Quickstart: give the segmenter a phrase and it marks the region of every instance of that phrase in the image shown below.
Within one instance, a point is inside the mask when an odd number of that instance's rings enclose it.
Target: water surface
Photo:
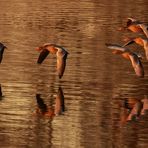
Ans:
[[[45,0],[44,2],[41,0],[32,1],[28,0],[0,0],[1,9],[0,18],[0,40],[9,48],[5,50],[3,62],[0,66],[0,82],[3,95],[0,99],[0,147],[5,148],[21,148],[25,147],[34,148],[47,148],[51,147],[58,148],[135,148],[148,148],[148,114],[146,113],[133,120],[127,120],[128,116],[132,111],[125,108],[125,102],[130,104],[129,100],[134,100],[134,104],[140,101],[147,97],[148,83],[148,62],[143,59],[143,65],[145,69],[145,78],[139,78],[135,75],[134,71],[130,63],[119,56],[113,55],[110,50],[105,47],[105,43],[117,43],[122,44],[124,36],[130,36],[134,33],[124,31],[124,32],[117,31],[118,27],[125,25],[127,17],[134,17],[144,22],[148,22],[147,16],[148,12],[147,7],[147,0],[127,1],[109,0],[85,0],[81,1],[77,0],[73,1],[63,0]],[[47,42],[52,42],[65,47],[69,53],[67,61],[67,66],[62,80],[59,80],[56,71],[56,58],[53,54],[49,56],[41,66],[36,64],[39,53],[34,49]],[[57,106],[56,102],[58,102],[57,96],[59,88],[61,88],[64,96],[64,104]],[[54,114],[58,107],[64,107],[58,116]],[[44,114],[40,106],[47,106],[48,113]],[[37,93],[41,95],[41,100],[40,105],[36,98]],[[133,44],[132,48],[142,48]],[[139,50],[144,56],[144,50]]]

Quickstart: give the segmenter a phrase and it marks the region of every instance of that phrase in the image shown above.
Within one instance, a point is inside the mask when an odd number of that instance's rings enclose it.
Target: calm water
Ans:
[[[143,63],[145,70],[145,78],[137,78],[129,62],[114,55],[103,45],[107,42],[114,43],[122,43],[123,36],[128,36],[132,34],[131,32],[120,32],[116,30],[126,22],[126,17],[133,17],[148,23],[147,13],[148,15],[148,4],[147,0],[124,0],[77,0],[73,1],[65,0],[38,0],[34,1],[28,0],[0,0],[1,9],[0,18],[0,40],[9,48],[5,50],[3,62],[0,66],[0,82],[3,95],[0,99],[0,147],[3,148],[132,148],[148,148],[148,114],[144,111],[136,120],[131,120],[128,114],[133,112],[125,108],[125,104],[131,105],[132,107],[141,103],[147,104],[148,86],[148,62],[144,60]],[[41,66],[35,64],[39,54],[34,48],[47,42],[52,42],[64,46],[70,53],[68,57],[66,70],[62,80],[59,80],[56,73],[56,61],[55,56],[50,55]],[[60,110],[60,115],[54,115]],[[134,49],[140,46],[133,45]],[[143,50],[139,51],[143,54]]]

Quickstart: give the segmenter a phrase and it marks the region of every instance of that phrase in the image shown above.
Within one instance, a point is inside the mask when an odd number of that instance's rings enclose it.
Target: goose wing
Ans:
[[[145,48],[145,54],[147,61],[148,59],[148,48]]]
[[[47,49],[43,49],[40,54],[37,61],[38,64],[41,64],[47,56],[48,56],[49,52]]]
[[[142,77],[144,77],[144,69],[142,64],[140,60],[136,54],[135,53],[131,53],[129,57],[130,57],[131,62],[135,72],[137,76]]]
[[[139,24],[140,27],[143,31],[147,38],[148,38],[148,26],[144,24]]]
[[[1,64],[3,57],[4,49],[3,47],[0,51],[0,62]]]
[[[107,43],[105,44],[107,47],[107,48],[115,50],[118,50],[122,52],[127,52],[128,50],[128,49],[117,44],[113,44]]]
[[[69,53],[63,52],[65,53],[61,52],[57,52],[57,71],[60,79],[61,79],[63,75],[65,70],[66,64],[67,54]]]
[[[4,46],[1,42],[0,44],[0,64],[2,62],[4,50],[6,47],[7,46]]]

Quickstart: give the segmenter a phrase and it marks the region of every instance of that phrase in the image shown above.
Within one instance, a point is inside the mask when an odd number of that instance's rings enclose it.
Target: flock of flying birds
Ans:
[[[135,71],[136,75],[140,77],[144,77],[144,69],[141,60],[143,58],[136,53],[127,48],[126,47],[126,46],[131,44],[132,43],[136,43],[143,47],[145,51],[146,58],[148,61],[148,26],[138,20],[131,18],[129,18],[128,17],[126,26],[122,28],[125,30],[125,29],[134,32],[142,33],[144,36],[141,37],[140,34],[138,37],[132,38],[128,38],[127,42],[123,45],[122,46],[115,44],[106,43],[106,45],[109,49],[113,49],[113,54],[117,54],[121,55],[125,58],[131,61],[131,63]],[[63,47],[55,44],[49,43],[47,43],[35,49],[37,50],[41,53],[40,54],[37,61],[38,64],[41,64],[48,55],[49,53],[54,54],[56,54],[57,58],[57,72],[60,79],[61,79],[64,73],[66,65],[66,61],[68,53]],[[7,48],[4,44],[0,43],[0,64],[2,61],[4,50],[6,48]]]
[[[126,26],[119,30],[129,30],[136,33],[142,33],[142,36],[138,35],[138,37],[130,38],[125,39],[127,40],[125,44],[121,46],[122,45],[106,43],[106,45],[108,48],[113,50],[112,54],[118,54],[122,56],[126,59],[130,60],[135,72],[138,77],[144,77],[144,69],[141,61],[142,57],[138,54],[137,53],[132,51],[125,46],[132,44],[133,43],[139,44],[138,45],[142,46],[145,52],[145,56],[147,61],[148,59],[148,26],[144,23],[143,23],[138,20],[131,18],[129,18],[128,17]]]

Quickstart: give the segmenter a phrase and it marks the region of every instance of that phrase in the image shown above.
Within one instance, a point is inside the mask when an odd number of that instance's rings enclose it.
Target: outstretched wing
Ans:
[[[0,44],[0,64],[2,62],[4,50],[6,47],[7,46],[4,46],[1,42]]]
[[[60,79],[61,79],[64,73],[66,65],[67,53],[62,54],[64,53],[60,52],[58,52],[60,53],[57,53],[57,71]]]
[[[145,50],[145,54],[147,61],[148,59],[148,48],[146,49]]]
[[[48,56],[49,52],[47,49],[43,49],[40,54],[37,61],[38,64],[41,64],[47,56]]]
[[[131,53],[133,54],[129,54],[131,55],[129,56],[133,67],[137,76],[142,77],[144,77],[144,69],[142,64],[140,60],[136,54],[135,53]]]
[[[4,46],[0,51],[0,64],[2,62],[4,50]]]
[[[148,38],[148,26],[144,24],[139,24],[140,27],[143,31],[147,38]]]
[[[128,50],[128,49],[119,45],[115,44],[110,44],[106,43],[105,46],[106,44],[107,48],[115,50],[118,50],[122,52],[127,52]]]

